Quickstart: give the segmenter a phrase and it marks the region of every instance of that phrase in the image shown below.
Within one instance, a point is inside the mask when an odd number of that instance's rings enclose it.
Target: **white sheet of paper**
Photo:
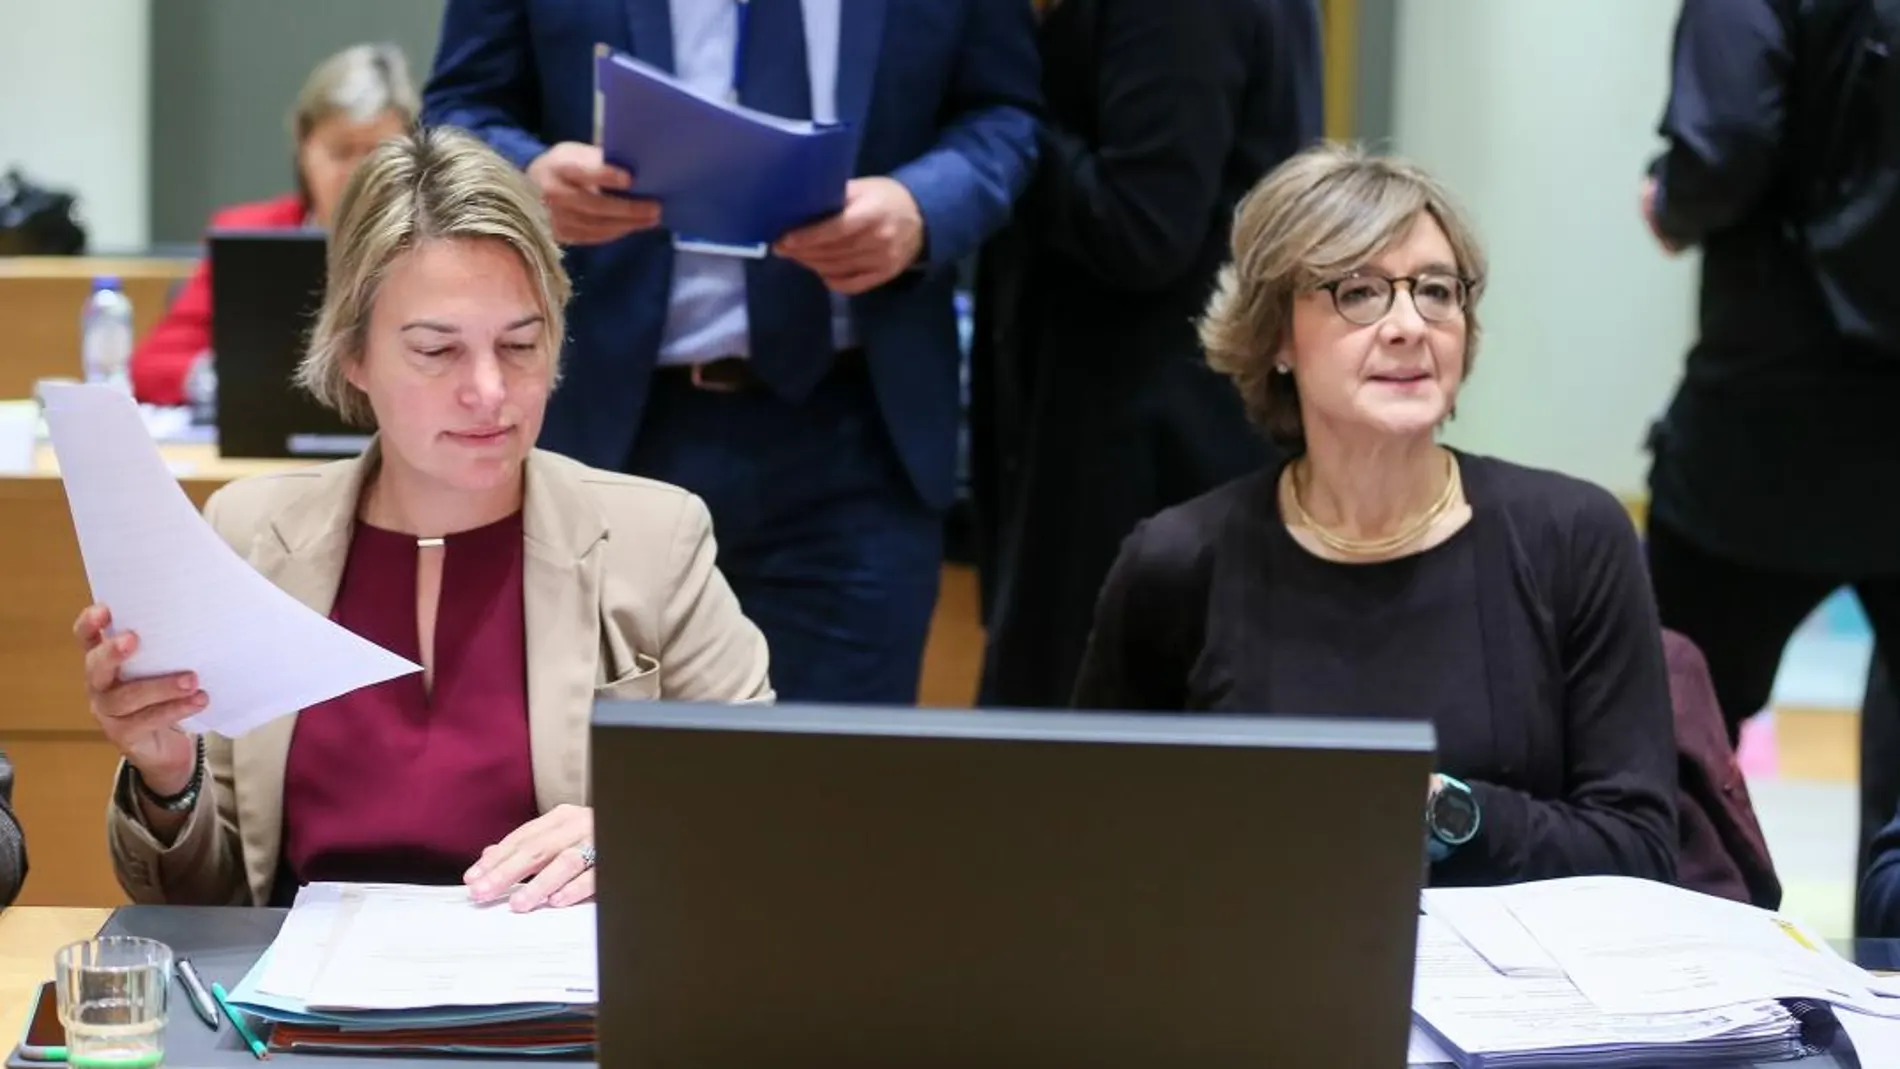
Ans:
[[[422,669],[337,625],[274,586],[233,551],[202,518],[166,466],[130,396],[105,386],[48,384],[42,391],[48,424],[93,597],[111,609],[115,631],[137,630],[141,645],[122,670],[127,679],[194,670],[209,700],[208,708],[183,723],[188,730],[237,737],[266,722],[357,689]]]
[[[1509,975],[1562,977],[1565,973],[1510,910],[1484,888],[1428,888],[1421,895],[1425,911],[1455,931],[1472,949],[1495,969]]]
[[[271,967],[258,986],[276,995],[302,999],[312,1010],[404,1010],[452,1006],[494,1006],[525,1003],[591,1004],[597,1002],[596,921],[593,904],[515,914],[504,904],[475,905],[464,888],[369,884],[315,885],[303,889],[271,949]],[[310,924],[296,924],[299,912],[308,913]]]
[[[1590,1045],[1684,1043],[1732,1034],[1781,1034],[1793,1024],[1778,1004],[1767,1000],[1689,1013],[1605,1013],[1568,980],[1561,977],[1509,976],[1495,970],[1441,920],[1429,915],[1420,918],[1415,974],[1414,1011],[1459,1047],[1469,1052],[1498,1053],[1550,1050]]]
[[[256,986],[263,993],[301,1001],[315,985],[327,957],[333,932],[341,922],[344,909],[343,885],[319,882],[300,889],[275,938]]]
[[[1861,1066],[1868,1068],[1900,1066],[1900,1020],[1871,1016],[1842,1010],[1835,1016],[1845,1030],[1859,1058]]]
[[[1455,1062],[1433,1039],[1415,1024],[1410,1033],[1406,1069],[1436,1069],[1441,1066],[1455,1066]]]
[[[1651,1013],[1702,1010],[1772,998],[1810,998],[1885,1016],[1900,1016],[1900,1002],[1878,998],[1869,988],[1870,977],[1792,919],[1754,907],[1647,880],[1612,877],[1585,877],[1516,885],[1493,889],[1582,992],[1605,1011]]]

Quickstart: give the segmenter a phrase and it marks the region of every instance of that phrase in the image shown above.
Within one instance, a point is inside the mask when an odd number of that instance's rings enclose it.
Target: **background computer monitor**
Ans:
[[[1429,724],[825,707],[728,707],[603,702],[595,711],[591,762],[598,856],[601,1064],[623,1066],[1007,1069],[1404,1065],[1419,896],[1425,861],[1421,820],[1435,741]]]
[[[364,429],[351,427],[293,383],[292,378],[303,354],[322,299],[326,278],[325,235],[319,230],[213,231],[208,238],[213,294],[212,340],[217,376],[217,424],[220,454],[227,457],[271,458],[348,456],[360,453],[368,441]]]

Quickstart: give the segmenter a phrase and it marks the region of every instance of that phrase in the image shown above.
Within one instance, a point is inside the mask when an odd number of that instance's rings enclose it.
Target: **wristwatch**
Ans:
[[[184,813],[190,811],[195,804],[202,789],[206,760],[204,736],[200,734],[196,739],[195,761],[192,775],[184,788],[175,794],[161,795],[152,790],[134,768],[133,775],[139,790],[146,800],[158,809],[172,813]]]
[[[1478,832],[1481,822],[1481,813],[1474,795],[1468,785],[1450,776],[1440,774],[1439,779],[1440,786],[1428,799],[1425,817],[1428,852],[1434,862],[1444,860],[1458,847],[1470,841]]]

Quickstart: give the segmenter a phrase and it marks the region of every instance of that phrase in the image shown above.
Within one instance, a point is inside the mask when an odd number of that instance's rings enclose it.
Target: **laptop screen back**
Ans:
[[[1422,812],[1434,746],[1430,725],[1213,717],[927,712],[911,709],[692,706],[604,703],[596,710],[592,756],[599,880],[602,1064],[633,1066],[1003,1069],[1402,1065],[1406,1047],[1419,888],[1424,874]]]

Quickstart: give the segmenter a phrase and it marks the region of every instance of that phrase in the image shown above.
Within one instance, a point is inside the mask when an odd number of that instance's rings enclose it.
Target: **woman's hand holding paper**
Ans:
[[[138,635],[132,631],[108,636],[112,616],[106,606],[94,605],[82,611],[74,625],[74,635],[85,655],[84,670],[89,706],[103,732],[137,772],[147,788],[160,795],[176,794],[187,786],[196,771],[196,739],[178,727],[179,722],[204,709],[209,697],[198,686],[195,673],[183,672],[136,680],[121,679],[120,669],[138,647]]]

